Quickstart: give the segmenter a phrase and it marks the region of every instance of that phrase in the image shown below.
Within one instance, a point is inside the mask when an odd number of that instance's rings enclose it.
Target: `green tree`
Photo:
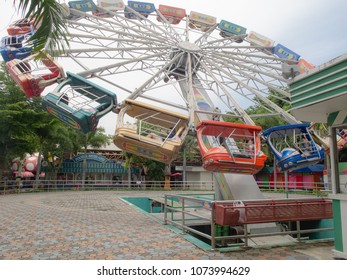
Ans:
[[[95,148],[100,148],[106,144],[109,144],[111,140],[111,137],[105,134],[105,129],[101,127],[100,127],[95,130],[96,131],[90,132],[85,134],[81,132],[78,133],[77,142],[78,143],[83,147],[83,151],[85,155],[87,154],[87,151],[89,146]],[[82,173],[82,185],[84,185],[86,177],[87,160],[86,156],[85,156],[83,160]]]
[[[9,167],[11,160],[16,157],[23,158],[24,153],[39,152],[43,154],[45,161],[51,165],[51,169],[54,170],[53,175],[57,173],[59,166],[56,166],[54,162],[47,161],[48,158],[55,158],[64,159],[67,154],[79,151],[86,145],[98,146],[97,142],[105,143],[105,140],[100,140],[101,136],[96,132],[96,137],[83,135],[77,131],[67,126],[62,122],[52,116],[42,108],[42,101],[40,97],[28,99],[16,84],[9,76],[4,69],[0,74],[0,117],[2,121],[0,123],[0,158],[1,172]]]
[[[81,147],[76,140],[79,136],[77,131],[67,126],[63,123],[56,119],[52,119],[47,126],[43,126],[35,130],[40,138],[40,150],[42,153],[46,163],[49,167],[52,172],[49,173],[51,179],[56,179],[58,171],[64,159],[72,153],[76,152],[81,149]]]
[[[177,161],[184,162],[184,160],[186,160],[190,163],[195,164],[201,164],[201,156],[196,136],[187,135],[184,140],[183,144],[181,148],[178,156]]]
[[[125,152],[124,151],[125,163],[125,167],[127,168],[130,166],[136,166],[140,168],[144,166],[147,168],[147,178],[151,181],[162,181],[164,180],[164,176],[165,164],[160,162],[149,159],[132,154]]]
[[[0,120],[1,118],[0,127],[0,169],[1,171],[8,169],[11,160],[16,157],[22,157],[25,152],[35,151],[38,144],[39,140],[32,130],[32,125],[41,120],[36,118],[35,113],[35,107],[33,102],[28,100],[12,79],[10,78],[5,70],[0,71]],[[4,69],[3,64],[1,69]]]

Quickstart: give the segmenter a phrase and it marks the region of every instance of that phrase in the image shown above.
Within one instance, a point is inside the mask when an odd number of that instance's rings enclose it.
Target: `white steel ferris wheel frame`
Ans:
[[[205,32],[194,29],[188,26],[188,16],[177,25],[170,24],[158,10],[146,17],[127,7],[139,19],[129,19],[124,16],[124,11],[109,12],[112,17],[104,18],[71,9],[70,13],[79,19],[67,19],[68,37],[69,44],[59,56],[69,58],[74,63],[63,63],[64,69],[75,72],[85,78],[96,79],[117,94],[119,98],[142,99],[179,110],[184,111],[191,116],[197,111],[201,113],[202,118],[210,116],[208,112],[202,112],[197,106],[193,94],[194,88],[200,89],[210,108],[220,107],[224,112],[241,119],[244,123],[253,124],[253,117],[280,116],[289,123],[299,123],[294,117],[270,100],[270,96],[288,102],[289,94],[286,90],[287,81],[282,75],[282,69],[281,64],[286,61],[275,56],[263,47],[253,45],[247,41],[247,35],[241,35],[224,38],[220,36],[217,24]],[[263,107],[265,114],[256,116],[249,115],[244,111],[247,107],[256,105]],[[237,43],[241,38],[243,43]]]

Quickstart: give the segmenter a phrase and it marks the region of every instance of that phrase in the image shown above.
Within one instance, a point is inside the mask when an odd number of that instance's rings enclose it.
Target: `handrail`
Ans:
[[[279,231],[267,233],[252,233],[248,231],[249,223],[244,223],[237,227],[242,228],[242,233],[230,234],[223,236],[217,236],[216,227],[217,226],[216,219],[216,208],[212,207],[218,203],[230,203],[230,201],[218,201],[182,195],[166,194],[165,196],[164,211],[164,224],[170,224],[179,228],[185,233],[189,232],[201,237],[205,238],[210,241],[212,250],[216,249],[218,242],[226,242],[233,240],[236,242],[242,238],[241,242],[235,243],[233,245],[244,246],[248,246],[249,240],[253,238],[280,235],[296,235],[296,238],[299,242],[303,240],[302,234],[333,231],[332,227],[319,228],[301,229],[300,218],[296,217],[286,220],[289,222],[296,222],[296,229],[286,230],[281,229]],[[200,224],[203,225],[210,224],[210,234],[199,230],[193,227]],[[325,201],[324,199],[311,198],[306,200],[307,204],[311,204],[320,201]],[[170,206],[170,200],[173,201],[174,199],[179,200],[181,207],[174,207]],[[295,199],[287,199],[289,203],[288,205],[295,205]],[[202,215],[196,211],[204,208],[206,215]],[[305,202],[305,199],[297,199],[302,206]],[[277,200],[282,205],[286,199]],[[269,223],[268,219],[258,223]],[[275,200],[268,200],[261,200],[264,201],[276,201]],[[197,220],[188,219],[193,217]],[[198,223],[193,223],[192,221],[198,221]],[[327,201],[331,205],[331,201]],[[276,220],[271,221],[276,223]],[[171,214],[169,218],[169,213]]]

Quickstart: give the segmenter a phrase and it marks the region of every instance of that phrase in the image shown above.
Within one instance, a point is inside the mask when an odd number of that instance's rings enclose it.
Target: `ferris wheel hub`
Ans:
[[[178,43],[178,47],[182,50],[188,52],[197,52],[201,51],[201,48],[197,45],[193,43],[187,41],[183,41]]]

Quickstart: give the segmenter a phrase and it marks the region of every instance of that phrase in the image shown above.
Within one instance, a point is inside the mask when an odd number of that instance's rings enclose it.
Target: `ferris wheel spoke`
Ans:
[[[93,77],[97,78],[102,81],[107,83],[123,91],[128,93],[129,95],[131,92],[131,91],[110,80],[95,74]],[[85,70],[90,70],[87,66],[82,63],[80,63],[82,62],[74,57],[75,56],[69,55],[69,58],[73,60],[76,63],[82,68]]]
[[[264,95],[266,92],[262,89],[258,87],[260,86],[256,83],[251,84],[249,79],[243,77],[240,73],[236,71],[233,73],[231,68],[226,70],[224,66],[215,65],[213,62],[209,61],[209,67],[211,68],[211,72],[222,82],[224,86],[230,88],[234,92],[247,99],[253,103],[252,99],[254,96],[254,92],[248,91],[250,90],[245,91],[243,84],[247,85],[248,88],[252,88],[253,90],[258,92]],[[215,80],[210,77],[208,73],[205,73],[205,77],[203,80],[210,84],[214,84]],[[205,62],[208,62],[205,58]]]
[[[237,72],[242,76],[248,78],[248,79],[259,83],[266,87],[275,91],[288,98],[291,97],[289,93],[282,89],[283,85],[284,84],[276,85],[272,84],[273,81],[278,81],[285,80],[281,78],[281,77],[273,75],[272,73],[265,72],[248,66],[239,64],[234,62],[233,65],[237,66],[237,68],[222,60],[217,56],[213,54],[213,58],[214,59],[209,62],[215,65],[216,65],[216,61],[220,60],[219,63],[222,67],[226,67],[227,65],[232,71]]]
[[[228,98],[235,109],[231,111],[236,111],[238,115],[242,117],[245,122],[246,123],[255,125],[252,119],[250,118],[249,117],[246,112],[239,104],[236,100],[228,91],[224,86],[222,82],[214,75],[208,66],[203,63],[201,63],[201,65],[205,70],[206,72],[214,81],[217,87],[221,89],[221,90]]]
[[[168,37],[173,37],[178,41],[182,40],[182,35],[177,32],[175,28],[173,28],[172,24],[161,14],[159,10],[156,10],[157,16],[158,17],[160,18],[160,21],[164,28],[166,33],[170,36]]]
[[[218,25],[216,24],[213,26],[207,31],[203,33],[202,33],[200,37],[196,39],[194,43],[199,45],[202,46],[203,46],[203,42],[207,41],[207,40],[211,34],[216,28]]]
[[[138,88],[134,91],[132,95],[129,96],[129,99],[135,99],[144,92],[154,86],[160,81],[164,79],[163,75],[161,74],[167,72],[171,65],[182,56],[183,56],[183,54],[179,54],[174,57],[168,62],[163,66],[159,68],[159,70],[152,75],[154,76],[151,77],[146,81]]]
[[[120,29],[112,28],[108,26],[98,25],[88,22],[82,22],[68,21],[69,27],[73,28],[74,30],[89,34],[98,34],[101,36],[121,37],[130,38],[136,39],[140,41],[144,41],[144,39],[150,38],[150,41],[160,44],[167,44],[167,40],[161,36],[153,36],[150,34],[146,36],[146,32],[141,32],[141,30],[136,30],[136,32],[130,32],[125,29]]]
[[[235,63],[235,61],[237,61],[246,65],[250,64],[251,65],[258,68],[259,69],[263,69],[269,73],[271,76],[273,71],[277,74],[281,73],[281,64],[280,66],[281,61],[279,60],[274,60],[272,57],[270,60],[267,58],[261,57],[263,58],[259,58],[259,56],[253,56],[240,52],[228,52],[223,50],[220,52],[218,52],[218,56],[224,59],[228,59],[231,63]],[[285,82],[288,81],[282,77],[279,74],[275,77]],[[206,56],[216,56],[215,52],[212,52],[212,54]]]
[[[114,17],[110,18],[104,18],[89,14],[80,12],[77,13],[84,16],[84,19],[86,19],[98,26],[107,26],[118,31],[122,30],[126,30],[131,33],[137,34],[143,37],[154,38],[161,40],[165,38],[165,40],[172,40],[172,36],[170,32],[169,32],[164,28],[162,28],[151,21],[137,12],[129,8],[132,12],[138,16],[141,20],[130,20],[118,13],[109,12]]]
[[[267,79],[262,79],[267,82],[269,82],[271,78],[272,80],[276,81],[283,86],[286,81],[280,74],[279,72],[275,71],[275,68],[273,68],[269,71],[270,70],[265,68],[265,69],[258,64],[256,63],[252,63],[252,61],[249,61],[242,63],[240,61],[237,57],[224,56],[212,54],[208,59],[215,62],[216,64],[220,64],[224,66],[226,65],[224,64],[231,64],[235,66],[235,68],[237,68],[243,71],[247,71],[260,77],[267,77]]]
[[[234,47],[234,46],[236,42],[238,46],[239,45],[238,41],[243,40],[245,39],[247,35],[232,35],[234,36],[224,37],[219,39],[215,39],[213,36],[213,39],[209,38],[203,43],[201,45],[202,48],[208,47],[221,48],[225,47],[226,46],[230,46]]]
[[[130,70],[125,68],[128,64],[129,66],[136,63],[140,63],[143,60],[149,60],[157,58],[161,56],[163,56],[167,55],[167,52],[163,52],[161,53],[157,53],[148,55],[144,55],[140,57],[131,58],[126,60],[121,61],[113,64],[109,64],[85,71],[78,73],[80,75],[84,77],[88,77],[98,73],[100,74],[104,74],[108,75],[111,74],[115,74],[118,70],[123,68],[126,71]]]
[[[65,54],[74,54],[79,57],[90,58],[112,58],[111,53],[115,51],[115,56],[119,56],[121,54],[119,53],[128,52],[135,52],[139,55],[147,54],[148,52],[153,53],[159,53],[159,52],[167,49],[167,47],[159,47],[155,48],[147,47],[134,47],[122,48],[118,47],[118,48],[105,47],[103,48],[97,48],[75,49],[70,49],[66,51],[65,50]]]
[[[154,42],[147,40],[142,40],[123,37],[114,38],[114,37],[97,36],[89,34],[85,34],[69,33],[67,37],[70,43],[73,42],[77,44],[95,46],[107,47],[120,44],[121,43],[127,45],[160,45],[156,42]],[[163,44],[159,44],[164,46],[166,46]]]
[[[264,96],[264,93],[252,87],[247,83],[239,79],[234,75],[230,73],[229,72],[228,76],[235,81],[243,88],[250,92],[251,93],[259,100],[260,100],[266,104],[271,108],[279,113],[290,123],[298,123],[298,121],[292,116],[280,107]]]

